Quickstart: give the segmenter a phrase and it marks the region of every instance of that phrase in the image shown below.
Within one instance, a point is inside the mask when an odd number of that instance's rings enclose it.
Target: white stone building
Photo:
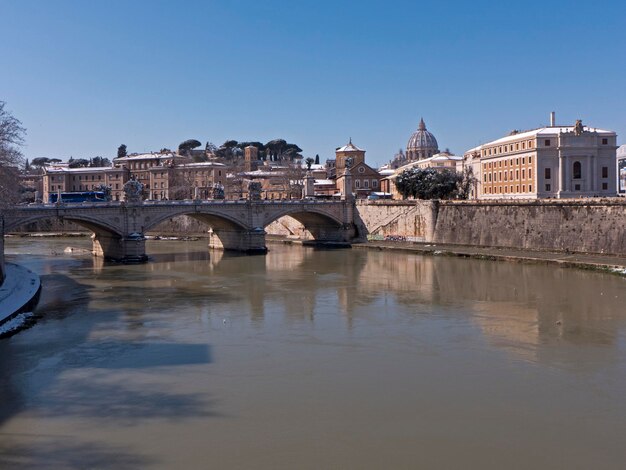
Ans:
[[[509,135],[466,151],[464,155],[464,166],[472,168],[476,183],[471,197],[481,199],[501,199],[505,198],[526,199],[553,198],[602,197],[616,196],[617,191],[616,132],[585,126],[578,120],[574,126],[555,126],[553,113],[550,126],[523,132],[513,132]]]
[[[621,145],[617,150],[617,171],[618,183],[617,181],[618,193],[621,195],[626,195],[626,145]]]

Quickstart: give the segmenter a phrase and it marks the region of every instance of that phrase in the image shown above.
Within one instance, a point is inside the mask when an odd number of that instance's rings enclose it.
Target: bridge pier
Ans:
[[[308,226],[306,227],[313,237],[316,242],[325,243],[350,243],[355,237],[356,231],[353,224],[344,224],[339,228],[322,225],[323,226]]]
[[[208,245],[210,249],[238,251],[250,254],[263,254],[267,252],[265,240],[265,231],[260,228],[250,230],[214,229],[209,230],[209,241]]]
[[[129,236],[121,237],[110,234],[94,234],[92,237],[92,252],[94,256],[101,257],[105,259],[126,262],[143,262],[147,260],[145,248],[145,236],[138,234],[132,234]]]

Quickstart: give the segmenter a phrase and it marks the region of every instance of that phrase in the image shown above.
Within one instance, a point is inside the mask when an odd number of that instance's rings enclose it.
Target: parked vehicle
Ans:
[[[90,191],[88,192],[72,192],[50,193],[49,196],[49,203],[70,203],[93,202],[107,202],[107,198],[104,192],[100,191]]]

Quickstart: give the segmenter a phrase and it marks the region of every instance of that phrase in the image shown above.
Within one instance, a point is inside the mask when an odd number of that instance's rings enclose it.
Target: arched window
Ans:
[[[581,179],[582,171],[582,167],[580,162],[579,161],[575,161],[573,165],[573,178],[576,179]]]

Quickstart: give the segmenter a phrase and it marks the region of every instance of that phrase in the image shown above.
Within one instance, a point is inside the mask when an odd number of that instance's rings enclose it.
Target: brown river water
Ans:
[[[243,256],[206,251],[206,241],[149,241],[150,263],[130,265],[108,264],[80,253],[63,253],[67,246],[89,249],[90,239],[8,239],[6,249],[9,261],[23,264],[41,274],[44,288],[36,313],[42,316],[33,327],[0,342],[0,468],[103,469],[409,469],[421,468],[534,469],[626,469],[626,278],[608,274],[555,267],[363,250],[324,250],[273,244],[266,256]]]

